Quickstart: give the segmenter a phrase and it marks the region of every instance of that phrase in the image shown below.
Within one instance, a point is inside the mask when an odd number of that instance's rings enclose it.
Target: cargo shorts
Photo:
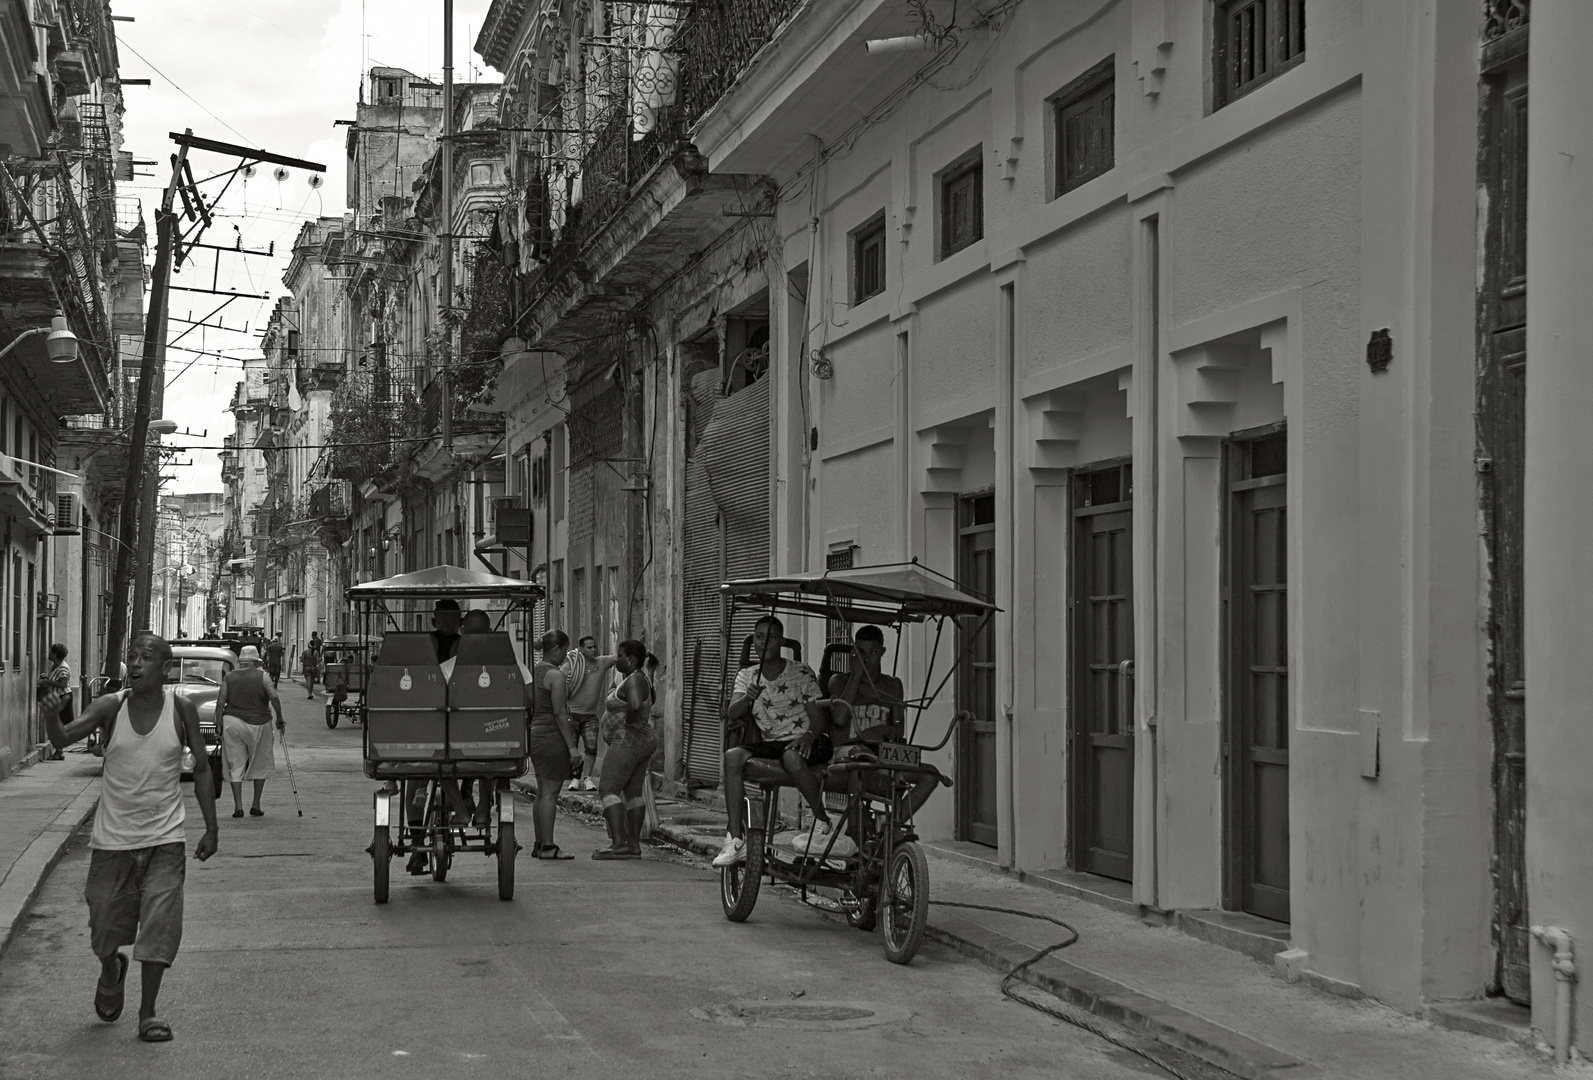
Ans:
[[[91,946],[97,957],[108,958],[125,946],[134,945],[133,961],[170,965],[175,959],[182,936],[184,882],[186,866],[185,844],[179,842],[130,850],[93,849],[84,895],[89,907]]]

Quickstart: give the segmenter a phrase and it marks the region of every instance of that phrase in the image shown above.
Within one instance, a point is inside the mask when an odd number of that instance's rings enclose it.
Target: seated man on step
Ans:
[[[727,715],[731,723],[755,722],[763,738],[726,751],[724,760],[728,831],[723,849],[712,863],[719,868],[745,859],[744,768],[751,758],[771,759],[780,762],[814,813],[813,841],[822,846],[831,826],[822,796],[820,770],[833,754],[816,676],[805,664],[782,657],[783,623],[770,614],[758,620],[754,630],[753,650],[759,662],[739,671]]]

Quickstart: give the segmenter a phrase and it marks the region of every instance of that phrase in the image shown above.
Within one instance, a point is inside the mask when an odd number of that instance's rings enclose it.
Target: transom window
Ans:
[[[940,256],[944,258],[967,247],[983,238],[982,183],[982,163],[976,154],[971,160],[949,168],[942,174],[940,182],[941,238]]]
[[[1215,35],[1216,108],[1225,105],[1297,65],[1305,56],[1305,0],[1229,0],[1218,5],[1214,27]]]

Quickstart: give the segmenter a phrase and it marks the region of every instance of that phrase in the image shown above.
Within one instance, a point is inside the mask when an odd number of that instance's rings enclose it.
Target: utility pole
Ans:
[[[120,514],[110,620],[107,630],[103,673],[119,686],[119,667],[127,638],[128,625],[133,615],[147,625],[151,582],[159,466],[158,455],[146,489],[142,492],[152,402],[164,399],[162,365],[165,352],[167,309],[174,256],[181,244],[184,253],[211,222],[208,205],[198,189],[187,159],[190,148],[225,154],[243,159],[233,173],[254,162],[268,162],[325,173],[325,165],[195,136],[189,128],[182,134],[170,133],[179,150],[172,156],[173,172],[156,215],[157,243],[149,296],[138,386]],[[181,235],[174,203],[180,194],[188,220],[196,222],[192,238]],[[134,581],[136,602],[129,608],[129,580]],[[144,552],[134,573],[135,544]],[[154,498],[139,497],[154,492]]]
[[[452,312],[454,302],[453,173],[453,137],[455,133],[453,82],[453,0],[443,0],[443,105],[444,113],[441,146],[442,196],[442,262],[441,315],[444,332],[444,348],[441,371],[441,442],[444,451],[451,451],[453,444],[451,369],[455,328]]]
[[[173,173],[156,215],[157,241],[146,320],[140,371],[121,506],[111,608],[111,621],[108,627],[103,674],[120,686],[120,667],[128,621],[128,589],[135,543],[139,543],[139,524],[145,452],[154,386],[158,378],[165,333],[165,312],[176,227],[173,205],[186,161],[188,146],[182,143],[173,159]],[[139,581],[143,603],[137,610],[147,615],[151,560],[141,559]],[[145,531],[153,536],[154,522],[150,520]],[[158,485],[158,455],[155,470]]]

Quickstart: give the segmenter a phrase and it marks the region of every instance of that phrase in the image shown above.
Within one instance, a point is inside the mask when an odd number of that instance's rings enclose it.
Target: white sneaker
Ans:
[[[588,791],[597,791],[597,783],[595,779],[588,777],[581,782],[582,789]]]
[[[746,856],[746,847],[745,840],[727,834],[724,845],[721,851],[712,861],[712,866],[716,868],[722,868],[744,861]]]

